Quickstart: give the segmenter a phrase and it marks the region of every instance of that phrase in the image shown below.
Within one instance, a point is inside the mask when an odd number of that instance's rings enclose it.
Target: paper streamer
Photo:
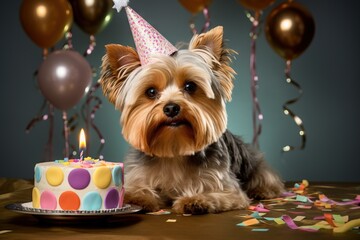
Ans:
[[[259,205],[253,206],[249,206],[249,210],[255,211],[263,213],[265,212],[269,212],[270,210],[265,208],[263,204],[261,203],[257,204]]]
[[[290,110],[288,106],[294,104],[301,98],[303,91],[299,83],[298,83],[291,78],[291,60],[287,60],[286,63],[285,75],[286,77],[286,82],[291,85],[297,89],[299,94],[298,97],[289,100],[285,102],[283,106],[283,110],[284,114],[291,117],[295,123],[299,128],[300,129],[298,134],[301,138],[301,142],[300,146],[295,146],[287,145],[282,148],[283,153],[284,152],[288,152],[297,149],[304,149],[306,144],[306,133],[305,128],[303,124],[303,122],[300,117],[295,114],[292,110]]]
[[[83,54],[84,57],[86,57],[92,53],[96,45],[96,39],[94,35],[90,35],[89,39],[90,39],[88,47]],[[66,42],[63,46],[63,49],[73,49],[72,38],[73,35],[72,34],[71,30],[70,30],[65,34]]]
[[[89,45],[87,49],[84,53],[83,56],[86,57],[92,53],[96,45],[96,40],[94,35],[90,35],[90,41]]]
[[[351,229],[355,227],[360,227],[360,217],[359,219],[355,219],[350,221],[339,227],[334,228],[333,231],[335,233],[343,233],[350,230]]]
[[[318,229],[303,227],[299,227],[296,225],[291,217],[287,215],[283,215],[282,218],[282,220],[286,223],[289,228],[296,230],[296,229],[305,231],[310,232],[314,232],[318,231]]]
[[[71,28],[69,31],[65,33],[66,42],[63,47],[63,49],[71,49],[73,48],[72,41],[72,35]]]
[[[322,202],[326,203],[335,204],[341,206],[356,204],[360,204],[360,195],[357,195],[355,199],[350,201],[346,201],[340,202],[332,200],[327,197],[323,194],[320,194],[319,196],[319,200]]]
[[[205,22],[200,32],[199,33],[203,33],[207,31],[209,29],[210,23],[210,16],[209,12],[208,7],[206,7],[203,9],[203,13],[205,20]],[[195,25],[195,16],[191,16],[189,23],[190,22],[189,26],[191,30],[194,35],[197,34],[198,32]]]
[[[260,24],[260,17],[261,15],[259,11],[256,11],[253,17],[249,11],[245,14],[252,24],[251,31],[250,30],[251,46],[250,60],[251,88],[252,103],[253,111],[252,115],[253,125],[253,138],[252,143],[255,147],[259,148],[259,137],[261,133],[262,129],[261,121],[263,120],[263,115],[261,111],[259,101],[257,97],[257,91],[259,78],[258,77],[256,69],[256,41],[260,32],[259,28]]]

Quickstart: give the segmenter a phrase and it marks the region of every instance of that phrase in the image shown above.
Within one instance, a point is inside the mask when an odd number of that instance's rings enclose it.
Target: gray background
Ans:
[[[298,0],[313,13],[316,25],[315,36],[309,48],[298,58],[293,61],[292,75],[295,80],[300,83],[304,91],[302,99],[290,108],[303,119],[308,139],[305,150],[281,153],[281,147],[287,144],[300,145],[298,129],[292,120],[282,113],[282,104],[287,100],[297,96],[297,91],[285,83],[284,74],[285,62],[273,50],[266,41],[263,31],[257,42],[257,67],[259,78],[259,88],[257,92],[264,117],[262,133],[260,137],[260,146],[268,161],[282,176],[285,180],[336,181],[360,181],[360,160],[358,156],[359,116],[359,52],[360,15],[358,11],[360,3],[354,0],[337,1],[333,0]],[[0,177],[11,177],[32,178],[34,164],[44,160],[44,150],[47,140],[49,126],[48,122],[40,122],[26,135],[25,128],[28,123],[40,110],[43,98],[37,87],[33,74],[42,62],[42,51],[28,37],[22,29],[19,19],[20,0],[2,2],[0,46],[1,50],[1,133],[1,157]],[[243,7],[234,0],[214,0],[210,8],[212,26],[223,25],[228,46],[239,53],[232,66],[237,72],[232,102],[228,104],[229,128],[233,133],[240,135],[247,141],[252,140],[252,130],[249,61],[250,47],[249,31],[250,23],[245,15]],[[192,35],[188,26],[190,15],[176,0],[133,0],[130,6],[161,32],[172,43],[189,41]],[[105,138],[106,142],[103,153],[107,161],[122,161],[129,147],[122,138],[119,123],[120,113],[103,97],[100,89],[95,93],[103,99],[102,108],[97,112],[95,121]],[[98,72],[105,44],[116,43],[134,46],[125,11],[114,15],[108,27],[96,35],[97,45],[93,53],[87,59]],[[64,142],[62,135],[61,111],[55,111],[54,158],[61,159]],[[76,50],[83,53],[88,43],[88,36],[74,24],[73,29],[73,43]],[[90,151],[92,156],[96,155],[99,144],[96,134],[92,131],[89,136],[91,140]],[[84,120],[79,119],[75,133],[71,135],[71,142],[76,145],[79,128],[85,126]],[[277,1],[263,13],[264,20],[270,10],[282,1]],[[68,112],[70,116],[81,108],[83,100],[72,110]],[[64,43],[62,39],[57,46],[58,49]],[[199,27],[201,22],[200,14],[197,18]]]

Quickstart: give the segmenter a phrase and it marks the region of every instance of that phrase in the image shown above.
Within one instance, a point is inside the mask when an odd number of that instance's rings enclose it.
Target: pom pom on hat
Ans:
[[[114,4],[113,8],[115,8],[119,13],[121,10],[121,9],[127,6],[128,6],[129,0],[113,0]]]
[[[137,13],[131,8],[128,5],[129,0],[114,0],[114,9],[115,7],[119,13],[123,7],[125,8],[130,26],[136,47],[138,54],[140,59],[141,65],[145,65],[149,63],[151,53],[152,54],[160,54],[171,55],[178,50],[166,39],[152,26],[144,19]]]

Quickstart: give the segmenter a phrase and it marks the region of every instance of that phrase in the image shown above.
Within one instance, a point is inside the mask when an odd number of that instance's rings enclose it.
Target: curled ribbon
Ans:
[[[96,40],[94,35],[90,35],[90,41],[89,45],[87,49],[84,53],[83,56],[85,57],[91,54],[93,51],[96,45]]]
[[[255,147],[259,148],[259,144],[258,140],[261,133],[262,127],[261,122],[263,119],[263,115],[261,111],[259,102],[257,96],[258,80],[259,80],[256,69],[256,40],[260,31],[259,30],[260,23],[259,21],[261,13],[259,12],[255,12],[255,16],[252,16],[250,12],[247,12],[246,15],[252,24],[250,35],[251,41],[250,65],[251,81],[251,89],[252,101],[253,111],[252,115],[253,123],[253,139],[252,143]]]
[[[306,144],[306,132],[303,123],[302,119],[298,116],[292,111],[290,110],[288,106],[293,104],[297,102],[301,97],[303,93],[303,91],[299,83],[298,83],[291,78],[291,60],[287,60],[286,63],[286,67],[285,71],[286,81],[289,85],[290,84],[297,89],[299,93],[298,97],[289,100],[284,103],[283,108],[283,113],[291,117],[295,123],[299,128],[299,134],[301,138],[301,145],[297,147],[289,145],[284,146],[282,149],[283,152],[288,152],[297,149],[304,149]]]
[[[203,13],[205,20],[205,24],[204,22],[203,28],[202,28],[200,33],[203,33],[207,31],[210,25],[210,17],[208,7],[206,7],[203,9]],[[198,33],[198,32],[195,26],[195,16],[192,16],[190,20],[190,22],[189,26],[191,30],[194,35]]]

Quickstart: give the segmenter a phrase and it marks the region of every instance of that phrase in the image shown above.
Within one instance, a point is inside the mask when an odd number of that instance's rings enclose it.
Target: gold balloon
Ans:
[[[190,13],[195,14],[196,14],[202,11],[204,8],[209,6],[212,2],[212,0],[179,0],[179,1],[183,7],[189,11]]]
[[[286,2],[273,9],[267,17],[265,31],[267,40],[276,53],[286,60],[291,60],[299,56],[310,44],[313,38],[315,31],[315,22],[310,12],[306,8],[299,4],[294,2]]]
[[[90,1],[88,0],[68,0],[71,4],[73,9],[74,19],[75,23],[85,32],[91,35],[95,34],[102,30],[108,24],[112,18],[114,12],[113,7],[114,4],[112,0],[94,0]]]
[[[53,46],[63,37],[64,33],[70,29],[73,19],[73,15],[71,6],[67,0],[23,0],[20,9],[20,19],[22,26],[27,34],[33,42],[42,48],[48,48]]]
[[[238,0],[238,2],[246,8],[252,10],[256,11],[260,11],[271,5],[275,0]]]

